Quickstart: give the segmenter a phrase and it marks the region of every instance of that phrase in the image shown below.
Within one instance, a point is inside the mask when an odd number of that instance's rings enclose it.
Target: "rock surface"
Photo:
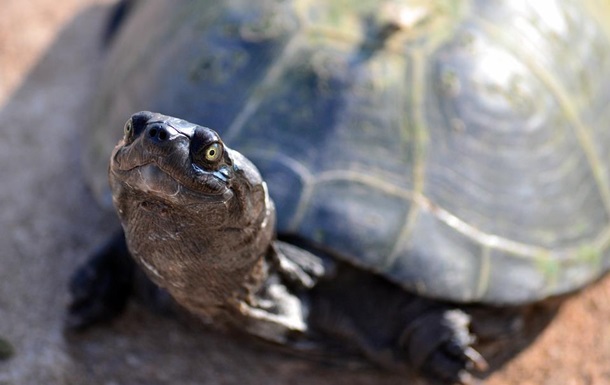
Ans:
[[[317,365],[278,353],[239,338],[211,332],[190,322],[154,315],[136,303],[131,304],[127,314],[112,325],[75,336],[64,334],[62,327],[67,296],[66,285],[71,271],[113,228],[116,220],[99,209],[87,188],[80,161],[79,144],[87,129],[89,100],[95,91],[95,77],[101,55],[98,37],[110,0],[66,0],[62,2],[46,0],[4,0],[0,21],[0,203],[0,251],[0,334],[14,346],[14,357],[0,363],[0,385],[54,385],[83,384],[99,385],[214,384],[387,384],[412,383],[399,377],[368,370],[344,371]],[[610,276],[599,283],[568,300],[555,320],[533,345],[485,382],[490,385],[575,385],[579,384],[610,385]]]

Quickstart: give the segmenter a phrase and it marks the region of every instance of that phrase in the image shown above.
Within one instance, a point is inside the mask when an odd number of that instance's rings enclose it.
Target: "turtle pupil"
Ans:
[[[214,162],[218,160],[222,154],[222,150],[219,143],[211,143],[205,150],[205,159],[210,162]]]
[[[223,158],[223,145],[218,139],[217,135],[211,130],[203,127],[196,127],[190,143],[190,150],[195,162],[199,161],[205,167],[215,164]]]

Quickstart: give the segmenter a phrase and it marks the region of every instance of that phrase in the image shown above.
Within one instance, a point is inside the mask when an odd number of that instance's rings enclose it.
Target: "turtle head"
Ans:
[[[114,204],[122,221],[130,251],[157,284],[167,288],[193,289],[193,285],[201,285],[201,277],[215,276],[226,281],[226,274],[238,276],[235,271],[250,267],[263,257],[273,237],[274,209],[267,192],[266,186],[255,166],[241,154],[227,147],[215,131],[180,119],[149,112],[140,112],[133,115],[125,125],[123,138],[115,148],[111,157],[109,175]]]
[[[161,114],[144,111],[134,114],[125,125],[123,138],[115,148],[111,157],[110,172],[114,200],[117,208],[128,208],[123,200],[144,205],[161,204],[178,211],[185,209],[199,223],[200,229],[224,227],[238,228],[256,226],[256,222],[263,219],[269,204],[265,184],[255,166],[241,154],[226,147],[217,133],[211,129]]]

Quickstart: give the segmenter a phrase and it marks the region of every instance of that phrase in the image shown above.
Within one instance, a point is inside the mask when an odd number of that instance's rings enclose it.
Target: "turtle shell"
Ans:
[[[115,40],[105,66],[95,107],[89,159],[98,192],[104,191],[108,154],[120,136],[123,122],[135,111],[146,109],[176,116],[216,129],[227,144],[250,158],[265,177],[278,211],[278,231],[308,238],[356,264],[422,295],[455,301],[497,304],[523,303],[574,290],[601,276],[610,267],[610,131],[607,124],[610,118],[610,8],[596,1],[395,1],[383,3],[376,1],[179,1],[141,1]]]

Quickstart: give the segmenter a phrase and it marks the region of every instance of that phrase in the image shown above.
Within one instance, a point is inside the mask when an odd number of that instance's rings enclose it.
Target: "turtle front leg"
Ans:
[[[398,345],[406,355],[406,359],[416,371],[432,379],[444,383],[471,384],[475,382],[471,374],[472,371],[485,371],[488,366],[485,360],[471,345],[476,341],[470,331],[470,318],[463,310],[447,308],[438,308],[425,313],[409,322],[398,340]]]
[[[285,345],[296,336],[306,334],[308,328],[306,320],[309,308],[306,298],[305,292],[315,286],[320,278],[327,273],[327,268],[321,258],[303,249],[282,241],[274,241],[270,248],[266,257],[268,278],[249,303],[241,302],[238,310],[245,319],[238,322],[250,333],[264,339]]]
[[[100,248],[96,251],[88,261],[74,272],[70,280],[69,289],[71,296],[66,323],[67,329],[82,329],[94,324],[112,319],[122,312],[132,291],[135,268],[135,263],[129,254],[123,232],[119,231],[114,235]]]

